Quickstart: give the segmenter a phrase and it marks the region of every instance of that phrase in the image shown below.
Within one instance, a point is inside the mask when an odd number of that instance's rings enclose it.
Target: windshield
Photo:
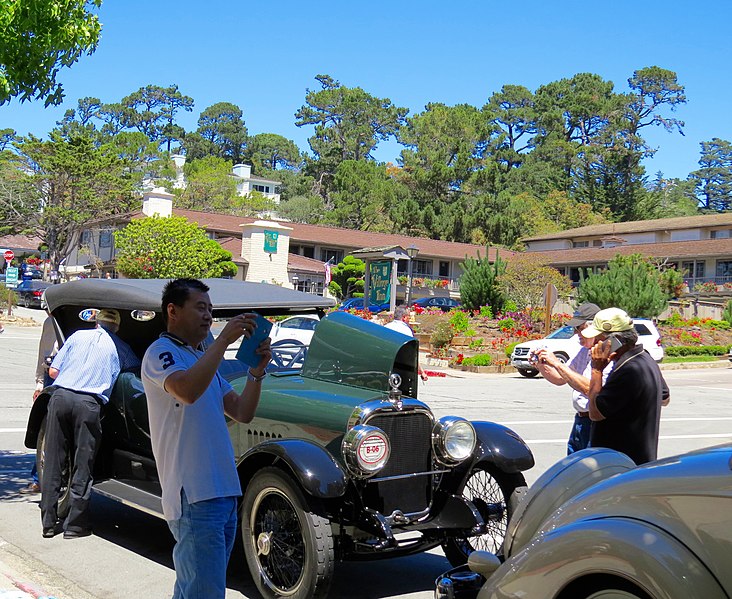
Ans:
[[[568,326],[563,326],[550,334],[545,338],[550,339],[568,339],[572,338],[575,334],[574,327]]]

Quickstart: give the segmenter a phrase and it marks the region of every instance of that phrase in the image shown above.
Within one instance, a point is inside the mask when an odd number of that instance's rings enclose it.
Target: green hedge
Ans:
[[[666,356],[702,356],[706,355],[711,356],[725,356],[729,351],[731,346],[725,345],[711,345],[707,346],[672,346],[664,348]]]
[[[462,362],[463,365],[470,366],[489,366],[492,362],[492,358],[490,354],[477,354],[477,355],[465,358]]]

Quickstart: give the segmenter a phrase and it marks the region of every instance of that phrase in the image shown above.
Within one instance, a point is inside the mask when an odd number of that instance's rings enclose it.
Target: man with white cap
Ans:
[[[657,364],[638,342],[638,335],[628,314],[619,308],[608,308],[597,313],[591,324],[580,333],[585,337],[599,339],[591,351],[591,374],[589,392],[589,414],[593,423],[590,442],[592,447],[607,447],[624,453],[639,465],[657,459],[657,450],[661,407],[668,402],[669,391]],[[603,372],[610,361],[614,361],[614,368],[603,385]]]
[[[140,361],[129,346],[116,336],[121,320],[118,310],[103,309],[96,314],[96,328],[76,331],[67,339],[54,358],[49,369],[49,375],[54,381],[55,389],[49,401],[46,422],[44,470],[41,480],[41,514],[44,538],[55,536],[58,516],[58,502],[62,480],[62,467],[68,453],[73,459],[73,472],[70,484],[70,510],[63,524],[65,539],[83,537],[91,534],[88,521],[88,507],[90,499],[94,461],[101,437],[100,409],[109,399],[112,388],[121,370],[139,366]]]
[[[572,401],[575,412],[574,422],[567,444],[567,455],[586,448],[589,444],[592,422],[590,418],[588,409],[589,399],[587,395],[589,390],[591,370],[590,357],[590,350],[597,341],[580,335],[581,331],[588,326],[594,317],[601,309],[594,303],[587,302],[580,305],[569,320],[565,324],[574,328],[575,332],[579,337],[580,349],[569,363],[563,363],[550,351],[544,347],[536,352],[536,367],[546,380],[556,385],[568,384],[572,389]],[[613,368],[610,364],[605,370],[605,378]]]

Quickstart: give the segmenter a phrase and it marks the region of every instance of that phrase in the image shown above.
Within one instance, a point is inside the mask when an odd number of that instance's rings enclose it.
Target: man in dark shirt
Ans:
[[[668,403],[669,391],[657,364],[637,341],[638,337],[631,319],[624,311],[617,308],[608,308],[597,313],[591,325],[583,330],[581,334],[588,338],[598,337],[600,341],[591,349],[591,375],[589,393],[589,415],[593,422],[590,440],[591,447],[607,447],[624,453],[639,465],[657,459],[657,453],[661,406]],[[615,362],[614,367],[603,386],[602,372],[611,360]]]

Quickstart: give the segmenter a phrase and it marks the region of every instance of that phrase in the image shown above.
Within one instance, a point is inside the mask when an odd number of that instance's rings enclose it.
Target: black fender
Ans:
[[[256,470],[267,465],[279,466],[278,462],[284,462],[297,481],[307,494],[318,499],[331,499],[341,497],[346,493],[347,477],[343,468],[325,448],[310,441],[299,439],[273,439],[258,444],[243,455],[238,464],[242,486],[246,484]]]
[[[46,415],[50,398],[55,387],[46,387],[39,395],[34,402],[31,411],[29,415],[24,444],[28,449],[37,449],[37,443],[38,437],[42,423]]]
[[[535,463],[532,452],[519,435],[510,429],[497,423],[482,421],[470,421],[476,432],[476,447],[471,457],[465,460],[443,475],[439,486],[441,493],[450,494],[459,492],[464,486],[468,477],[476,465],[480,463],[493,465],[501,471],[511,474],[516,474],[533,467]]]
[[[493,422],[481,421],[470,422],[476,430],[477,444],[473,457],[473,464],[483,461],[493,463],[501,470],[508,473],[517,473],[528,470],[535,465],[534,456],[530,449],[519,435],[509,428]]]

